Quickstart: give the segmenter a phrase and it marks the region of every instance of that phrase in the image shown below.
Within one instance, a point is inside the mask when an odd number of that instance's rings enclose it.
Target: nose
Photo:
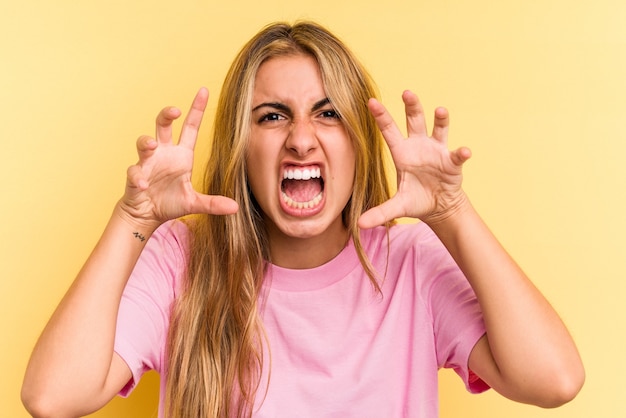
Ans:
[[[285,143],[285,147],[296,154],[301,157],[307,155],[317,147],[318,143],[315,129],[312,123],[307,120],[300,120],[292,122],[287,139]]]

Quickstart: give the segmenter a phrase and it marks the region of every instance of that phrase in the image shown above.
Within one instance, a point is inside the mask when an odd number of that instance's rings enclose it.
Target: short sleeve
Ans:
[[[427,297],[432,317],[438,367],[451,368],[462,378],[468,391],[472,393],[481,393],[490,387],[469,369],[469,357],[474,346],[485,333],[482,312],[474,292],[467,280],[445,248],[433,233],[426,245],[421,248],[421,263],[427,263],[426,274],[430,276],[425,280],[429,283]]]
[[[171,306],[176,297],[181,277],[184,271],[187,255],[186,250],[188,233],[185,225],[179,221],[172,221],[163,225],[152,235],[142,253],[131,275],[123,293],[118,314],[114,351],[126,362],[132,373],[132,379],[120,392],[120,396],[127,396],[134,388],[145,371],[154,370],[161,373],[164,367],[165,345],[169,326]]]

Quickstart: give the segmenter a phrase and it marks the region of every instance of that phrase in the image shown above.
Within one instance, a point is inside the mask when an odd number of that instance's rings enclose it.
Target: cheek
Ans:
[[[334,172],[333,176],[335,177],[334,181],[336,185],[336,190],[342,197],[342,199],[349,199],[353,192],[356,173],[356,156],[352,148],[346,148],[341,150],[335,150],[337,158],[334,162],[334,166],[339,167]]]
[[[344,166],[345,171],[344,174],[346,181],[351,185],[353,185],[356,174],[356,153],[354,148],[351,144],[347,146],[344,155],[345,155]]]
[[[271,195],[274,188],[275,178],[272,174],[273,170],[268,156],[251,147],[248,156],[246,157],[247,173],[247,179],[250,189],[256,200],[260,203]]]

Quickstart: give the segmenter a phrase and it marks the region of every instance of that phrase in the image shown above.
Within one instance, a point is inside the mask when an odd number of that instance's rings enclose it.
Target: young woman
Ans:
[[[127,187],[96,247],[43,332],[29,363],[22,392],[25,405],[34,416],[76,417],[99,409],[118,393],[126,394],[149,368],[162,373],[160,416],[175,417],[326,417],[437,416],[437,370],[442,367],[454,368],[473,393],[491,388],[516,401],[552,408],[573,399],[584,381],[584,372],[576,347],[557,314],[494,237],[472,207],[461,186],[463,164],[470,156],[469,149],[447,150],[448,111],[438,107],[430,137],[418,97],[408,91],[403,94],[409,138],[405,138],[377,97],[368,75],[345,46],[324,28],[309,22],[268,25],[243,48],[228,73],[218,105],[212,149],[206,171],[204,193],[195,192],[190,182],[194,146],[208,97],[206,89],[200,89],[186,117],[178,144],[172,139],[172,124],[182,113],[174,107],[164,108],[157,117],[155,139],[144,135],[136,142],[140,161],[129,169]],[[398,192],[391,198],[382,154],[386,141],[397,171]],[[412,225],[394,225],[397,217],[411,217],[423,221]]]

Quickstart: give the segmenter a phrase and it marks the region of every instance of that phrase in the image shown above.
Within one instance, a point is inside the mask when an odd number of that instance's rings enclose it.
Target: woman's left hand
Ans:
[[[471,155],[469,149],[448,150],[447,139],[449,121],[447,109],[439,108],[435,110],[435,120],[432,136],[428,136],[422,107],[414,94],[408,91],[403,94],[407,118],[408,138],[404,138],[386,109],[378,101],[370,100],[369,107],[390,149],[398,174],[398,191],[394,197],[364,213],[359,220],[359,227],[364,228],[377,226],[398,217],[416,217],[427,223],[442,242],[474,290],[483,315],[486,333],[475,345],[471,352],[468,363],[470,369],[492,388],[510,399],[544,407],[556,407],[572,399],[581,388],[585,377],[584,369],[575,344],[557,313],[502,246],[472,206],[462,189],[462,165]]]
[[[432,136],[428,136],[424,112],[418,97],[410,91],[405,91],[402,96],[405,106],[408,138],[404,138],[397,125],[385,107],[375,99],[370,99],[368,106],[378,125],[389,147],[397,172],[397,193],[388,201],[365,212],[359,219],[359,227],[364,228],[371,228],[400,217],[418,218],[427,223],[435,223],[445,219],[468,202],[462,188],[462,164],[472,156],[470,150],[466,146],[453,151],[448,150],[447,142],[449,122],[449,114],[446,108],[436,108]]]

